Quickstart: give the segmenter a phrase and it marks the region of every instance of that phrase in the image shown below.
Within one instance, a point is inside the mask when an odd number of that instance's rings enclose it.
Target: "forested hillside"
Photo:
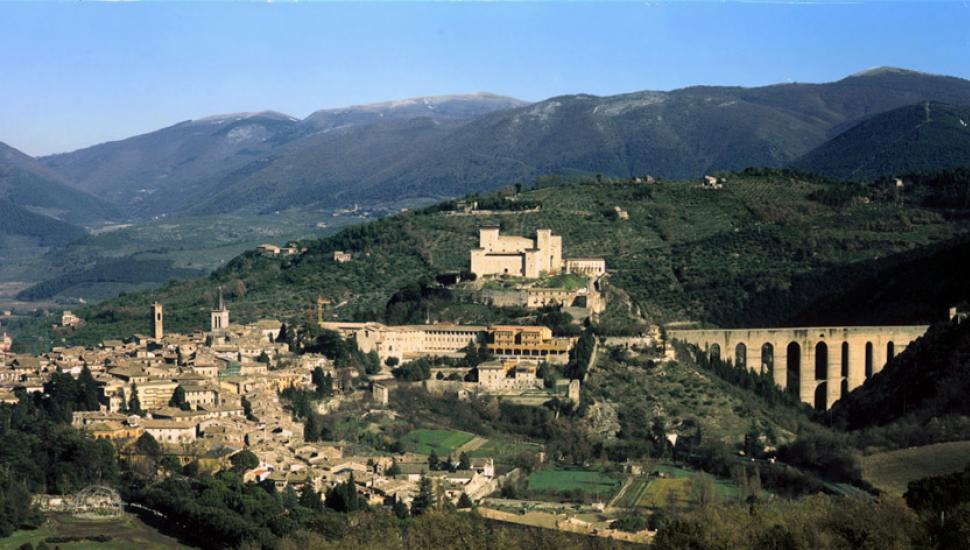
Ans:
[[[18,235],[36,238],[42,246],[63,245],[80,238],[86,234],[81,228],[59,220],[31,212],[6,200],[0,199],[0,238],[4,235]]]
[[[31,157],[5,144],[0,141],[0,200],[6,200],[22,207],[29,207],[48,216],[76,224],[94,222],[112,218],[118,214],[115,208],[94,196],[70,187],[65,178]]]
[[[156,298],[168,306],[168,326],[177,331],[204,327],[219,284],[227,288],[237,320],[269,316],[303,318],[321,294],[336,304],[330,313],[345,319],[383,319],[386,303],[398,289],[443,272],[468,269],[468,250],[477,244],[477,227],[498,222],[507,233],[528,234],[544,226],[563,236],[565,256],[604,255],[611,273],[608,284],[625,291],[647,320],[654,322],[689,320],[728,326],[780,324],[797,318],[823,298],[846,291],[873,274],[871,261],[952,239],[970,226],[961,209],[929,206],[921,195],[896,199],[885,184],[853,188],[847,201],[844,186],[784,171],[749,171],[728,175],[722,190],[706,189],[694,182],[669,182],[650,185],[623,181],[542,180],[537,188],[487,199],[497,205],[525,203],[539,206],[538,211],[502,210],[472,215],[451,211],[450,203],[346,229],[332,237],[304,243],[309,251],[293,258],[266,257],[254,251],[243,254],[206,279],[171,285],[154,292],[125,296],[81,312],[90,323],[77,337],[83,340],[121,336],[146,329],[148,304]],[[918,308],[918,317],[908,322],[938,320],[945,312]],[[333,250],[349,251],[354,259],[341,265],[331,259]],[[462,320],[464,314],[458,309],[436,320]],[[613,209],[617,206],[629,212],[629,220],[619,219]]]
[[[970,164],[970,107],[961,107],[935,102],[922,102],[877,115],[860,123],[817,148],[793,164],[796,168],[835,178],[860,181],[915,172],[957,168]]]
[[[910,432],[920,432],[924,440],[909,442],[915,444],[958,438],[958,428],[949,422],[959,417],[965,417],[960,424],[965,436],[968,431],[966,417],[970,416],[970,402],[965,398],[970,390],[970,323],[940,322],[932,327],[925,336],[916,341],[865,384],[837,402],[830,413],[835,424],[854,430],[878,426],[911,427]],[[940,430],[953,432],[948,434],[932,433]]]

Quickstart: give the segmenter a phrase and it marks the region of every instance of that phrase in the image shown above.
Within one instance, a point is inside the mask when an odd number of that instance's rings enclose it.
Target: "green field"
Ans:
[[[602,499],[608,499],[621,485],[621,481],[600,472],[585,470],[546,469],[533,472],[528,479],[528,489],[532,491],[562,493],[570,491],[581,491],[596,495]]]
[[[617,501],[612,505],[622,508],[633,508],[637,507],[645,494],[650,482],[649,477],[643,476],[631,481],[627,489]]]
[[[579,290],[577,289],[585,288],[588,282],[587,278],[583,276],[575,274],[562,274],[540,279],[534,286],[544,288],[561,288],[568,291]]]
[[[909,482],[923,477],[941,475],[961,470],[970,462],[970,441],[959,441],[908,448],[869,455],[863,458],[863,474],[865,479],[881,490],[901,496],[906,490]]]
[[[693,471],[667,465],[656,467],[655,473],[663,473],[669,476],[663,478],[651,476],[645,487],[638,491],[640,497],[634,506],[649,508],[658,508],[663,507],[672,502],[679,507],[687,507],[693,503],[691,480],[698,473]],[[735,498],[738,493],[737,487],[725,480],[715,479],[714,486],[723,499]],[[632,499],[624,498],[623,502],[625,506]]]
[[[426,429],[422,428],[411,431],[402,438],[402,442],[408,450],[424,454],[430,454],[432,450],[442,457],[451,453],[474,438],[473,434],[459,431],[439,429]]]
[[[0,550],[15,549],[26,543],[36,545],[50,537],[90,537],[105,535],[113,538],[107,542],[96,542],[92,541],[47,543],[50,548],[59,548],[63,550],[127,550],[135,547],[141,550],[174,550],[194,548],[181,543],[176,539],[162,534],[129,513],[117,520],[82,520],[54,513],[45,524],[38,529],[18,531],[6,539],[0,539]]]
[[[508,461],[523,453],[530,453],[534,454],[539,452],[543,449],[541,445],[524,441],[512,440],[507,440],[496,438],[489,438],[484,444],[473,451],[469,452],[469,456],[474,457],[492,457],[499,462]]]

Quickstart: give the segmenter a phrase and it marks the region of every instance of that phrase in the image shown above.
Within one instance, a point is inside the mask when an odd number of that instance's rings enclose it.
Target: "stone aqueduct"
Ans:
[[[738,366],[771,374],[776,384],[782,388],[792,388],[804,402],[823,410],[828,408],[843,395],[863,384],[866,379],[880,370],[911,343],[927,331],[928,325],[906,326],[828,327],[676,330],[668,330],[669,337],[695,346],[713,356],[717,356]]]

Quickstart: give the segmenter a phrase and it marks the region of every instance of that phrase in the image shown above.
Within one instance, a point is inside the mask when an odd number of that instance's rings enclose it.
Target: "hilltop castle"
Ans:
[[[591,276],[599,276],[605,273],[605,261],[601,258],[586,258],[562,259],[562,236],[553,235],[550,229],[537,229],[534,238],[500,235],[499,226],[486,226],[479,229],[479,247],[470,250],[471,270],[478,277],[502,275],[534,279],[546,274],[575,273]]]

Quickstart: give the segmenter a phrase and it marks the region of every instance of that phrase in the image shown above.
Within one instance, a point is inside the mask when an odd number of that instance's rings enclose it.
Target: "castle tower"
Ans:
[[[224,330],[229,327],[230,319],[230,312],[225,306],[221,287],[219,287],[219,295],[218,308],[211,312],[211,332],[215,333]]]
[[[152,306],[153,312],[153,323],[154,337],[157,341],[163,339],[164,335],[164,318],[163,305],[155,301]]]

